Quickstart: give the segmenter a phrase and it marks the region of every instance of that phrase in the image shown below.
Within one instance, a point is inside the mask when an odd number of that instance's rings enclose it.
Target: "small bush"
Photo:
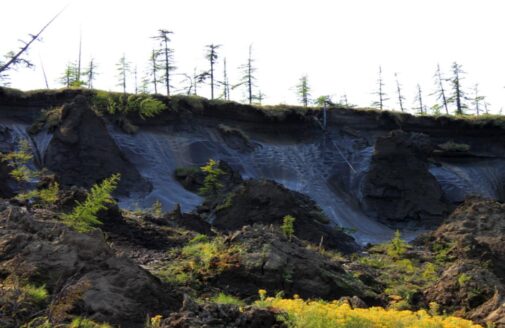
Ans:
[[[220,177],[226,173],[219,168],[218,162],[212,159],[211,158],[206,165],[201,167],[201,171],[205,173],[205,177],[204,179],[203,186],[200,188],[199,193],[204,196],[210,196],[216,194],[219,190],[223,188],[223,184],[220,181]]]
[[[31,299],[35,302],[38,303],[44,303],[48,298],[48,293],[45,287],[45,285],[38,287],[35,286],[30,284],[28,284],[22,287],[22,291]]]
[[[63,222],[78,232],[87,232],[91,230],[95,227],[103,223],[96,216],[98,212],[107,208],[106,204],[114,204],[115,202],[111,195],[117,187],[120,179],[120,174],[113,174],[110,178],[106,179],[100,184],[93,186],[87,196],[85,201],[83,203],[77,202],[77,205],[71,213],[62,215]]]
[[[112,328],[110,325],[106,324],[100,324],[93,321],[85,318],[77,317],[70,323],[69,328]]]
[[[245,302],[236,297],[229,295],[226,294],[221,292],[216,296],[211,299],[212,302],[219,304],[228,304],[240,306],[244,306]]]
[[[460,152],[467,152],[469,151],[471,147],[468,144],[456,143],[452,141],[448,141],[446,142],[438,145],[438,147],[445,151]]]
[[[472,278],[471,276],[465,273],[463,273],[458,276],[458,283],[460,287],[461,287],[465,286],[467,282],[471,280]]]
[[[163,215],[164,214],[163,207],[162,203],[158,200],[156,200],[152,205],[150,211],[151,214],[156,218],[161,218]]]
[[[59,187],[59,183],[55,182],[50,184],[49,188],[38,190],[32,190],[25,193],[18,194],[15,198],[19,200],[34,200],[41,203],[41,204],[46,206],[55,204],[59,197],[60,188]]]
[[[318,301],[306,301],[299,298],[287,299],[279,297],[274,298],[269,297],[256,302],[257,306],[262,307],[267,306],[285,312],[285,316],[278,316],[288,327],[319,328],[328,328],[341,327],[345,328],[402,327],[449,328],[476,328],[481,326],[472,323],[471,321],[451,316],[443,316],[433,315],[424,310],[412,311],[387,310],[379,307],[373,307],[365,309],[357,308],[353,309],[348,303],[335,301],[329,302],[317,300]]]
[[[30,143],[27,139],[22,139],[19,143],[18,150],[5,154],[1,155],[0,159],[8,165],[11,169],[10,174],[12,178],[19,182],[28,182],[37,176],[37,172],[33,171],[28,167],[28,163],[33,160],[33,156]]]
[[[396,230],[396,231],[393,238],[387,246],[386,249],[387,254],[391,257],[395,258],[399,258],[400,257],[407,251],[408,247],[408,243],[404,241],[401,237],[401,234],[399,230]]]
[[[283,217],[283,223],[281,227],[281,229],[284,235],[291,241],[295,231],[294,229],[294,225],[295,219],[294,217],[290,215],[287,215]]]

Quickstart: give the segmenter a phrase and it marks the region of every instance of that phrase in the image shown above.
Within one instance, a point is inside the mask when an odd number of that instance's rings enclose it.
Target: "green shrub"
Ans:
[[[5,154],[1,155],[0,159],[8,165],[11,169],[10,174],[12,178],[19,182],[28,182],[37,176],[37,172],[33,171],[28,167],[28,163],[33,160],[33,155],[31,150],[31,146],[28,140],[22,139],[19,143],[18,150]]]
[[[30,284],[28,284],[22,287],[22,291],[31,299],[35,302],[37,303],[41,303],[45,302],[48,298],[48,293],[45,287],[45,285],[38,287],[35,286]]]
[[[210,196],[216,194],[219,190],[223,188],[223,184],[220,181],[220,177],[226,173],[218,167],[218,162],[212,159],[211,158],[206,165],[201,167],[201,171],[205,173],[205,177],[204,179],[203,186],[199,189],[199,193],[204,196]]]
[[[471,276],[465,273],[463,273],[458,276],[458,283],[460,287],[461,287],[465,286],[467,282],[471,280],[472,278]]]
[[[401,234],[399,230],[396,230],[394,236],[386,248],[386,251],[389,256],[393,258],[398,258],[400,257],[407,251],[408,247],[408,243],[404,241],[401,237]]]
[[[112,115],[117,114],[125,114],[131,112],[136,113],[143,119],[154,117],[167,109],[166,105],[163,102],[145,94],[135,95],[130,95],[127,97],[123,94],[118,94],[101,91],[97,91],[93,97],[92,101],[95,108],[100,112],[106,112]]]
[[[281,225],[281,229],[284,235],[291,241],[295,231],[294,229],[294,225],[295,219],[294,217],[290,215],[287,215],[283,217],[283,224]]]
[[[216,212],[222,211],[222,210],[230,208],[233,206],[233,201],[234,193],[231,192],[227,194],[223,202],[216,207]]]
[[[158,200],[156,200],[152,205],[150,211],[153,216],[157,218],[161,218],[163,215],[164,214],[163,207],[162,203]]]
[[[467,152],[469,151],[471,147],[468,144],[456,143],[452,141],[448,141],[446,142],[437,146],[442,149],[442,150],[456,152]]]
[[[106,324],[100,324],[88,319],[80,317],[77,317],[70,323],[69,328],[112,328],[110,325]]]
[[[79,232],[87,232],[91,230],[95,227],[103,223],[96,216],[98,212],[107,208],[106,204],[114,204],[115,202],[111,195],[117,187],[120,179],[120,174],[113,174],[110,178],[106,179],[100,184],[95,184],[91,189],[83,203],[77,202],[77,205],[71,213],[62,215],[63,222],[73,229]]]
[[[15,198],[19,200],[34,200],[41,203],[41,204],[46,206],[48,205],[52,205],[56,203],[59,197],[60,188],[59,187],[59,183],[55,182],[50,184],[48,188],[39,190],[33,190],[23,193],[18,194]]]
[[[245,302],[236,297],[229,295],[226,294],[221,292],[210,300],[213,302],[219,304],[228,304],[240,306],[244,306]]]

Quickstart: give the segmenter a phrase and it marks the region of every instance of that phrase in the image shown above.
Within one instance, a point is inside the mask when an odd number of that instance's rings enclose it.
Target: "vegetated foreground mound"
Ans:
[[[1,309],[0,327],[18,327],[21,323],[42,313],[41,309],[49,308],[47,315],[52,323],[63,323],[78,315],[124,327],[138,327],[142,325],[147,315],[166,314],[176,310],[181,306],[181,298],[166,285],[128,259],[116,257],[106,243],[100,230],[90,234],[80,234],[53,220],[54,213],[42,210],[34,213],[27,212],[26,208],[14,206],[2,201],[0,205],[0,276],[3,282],[0,291]],[[47,296],[38,298],[36,306],[28,304],[27,308],[22,308],[21,298],[16,298],[16,290],[22,290],[27,286],[35,286],[44,290]]]
[[[347,254],[354,252],[360,249],[354,238],[347,234],[343,229],[332,224],[322,210],[310,197],[295,191],[289,190],[280,184],[270,180],[242,180],[239,173],[235,171],[224,161],[218,161],[216,168],[222,172],[217,179],[220,185],[219,189],[207,195],[206,199],[202,205],[197,208],[197,212],[214,226],[222,231],[235,231],[246,225],[260,224],[282,226],[284,217],[291,216],[295,218],[294,227],[297,237],[323,247],[340,251]],[[184,187],[193,192],[198,192],[204,184],[205,175],[200,170],[192,168],[176,170],[176,177]]]
[[[491,322],[497,327],[505,327],[505,205],[494,201],[478,199],[469,199],[452,213],[448,220],[436,230],[423,238],[424,243],[438,249],[445,249],[448,255],[454,259],[441,275],[439,280],[432,286],[425,290],[426,301],[434,301],[448,311],[458,313],[467,318],[480,322]]]

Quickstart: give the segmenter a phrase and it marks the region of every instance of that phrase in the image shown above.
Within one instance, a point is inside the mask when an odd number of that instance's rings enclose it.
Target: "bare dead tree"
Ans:
[[[397,94],[400,108],[402,112],[404,112],[404,108],[403,103],[405,100],[405,98],[402,93],[401,86],[399,82],[397,73],[395,73],[395,77],[397,89]]]
[[[372,105],[379,108],[381,110],[383,110],[385,101],[389,99],[386,94],[384,90],[384,83],[382,75],[382,68],[383,67],[379,66],[379,72],[377,81],[377,85],[378,89],[377,90],[374,94],[375,94],[379,97],[378,101],[375,101]]]
[[[22,58],[22,55],[27,52],[32,43],[39,39],[41,35],[56,19],[67,7],[65,7],[59,12],[45,25],[42,28],[38,33],[34,34],[30,34],[30,39],[28,42],[20,41],[24,44],[17,53],[11,53],[6,56],[10,59],[4,64],[0,64],[0,73],[5,72],[10,69],[14,66],[19,64],[23,64],[28,67],[32,67],[34,65],[26,59]]]

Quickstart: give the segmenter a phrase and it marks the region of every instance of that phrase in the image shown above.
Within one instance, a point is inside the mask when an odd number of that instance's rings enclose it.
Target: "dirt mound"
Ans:
[[[121,173],[121,180],[117,192],[126,193],[137,191],[148,191],[151,187],[128,160],[123,155],[109,134],[104,121],[93,112],[86,98],[78,95],[73,102],[64,105],[61,112],[61,119],[54,132],[54,136],[49,144],[45,155],[46,167],[57,174],[60,182],[64,185],[76,185],[88,188],[95,183],[116,173]]]
[[[448,214],[449,209],[443,198],[443,192],[436,179],[428,170],[427,156],[431,153],[432,148],[429,136],[418,133],[408,133],[397,129],[384,137],[379,137],[375,144],[375,149],[369,169],[364,179],[362,190],[363,196],[361,200],[363,207],[371,216],[375,216],[385,223],[395,223],[413,220],[420,223],[429,223],[438,222]]]
[[[100,322],[107,322],[124,327],[143,327],[146,315],[167,314],[181,307],[181,300],[169,287],[128,259],[116,257],[113,252],[107,245],[100,230],[89,234],[80,234],[72,231],[56,221],[45,221],[19,207],[3,204],[0,216],[0,276],[5,280],[25,281],[39,286],[44,285],[48,292],[50,298],[47,315],[53,323],[66,322],[76,315],[87,317]],[[45,213],[44,217],[51,217],[50,213]]]
[[[419,238],[420,242],[431,247],[448,250],[447,254],[455,259],[451,266],[445,269],[440,278],[436,283],[425,291],[426,302],[435,301],[449,311],[455,311],[468,318],[482,323],[491,322],[498,327],[505,327],[505,205],[494,201],[479,199],[469,199],[452,213],[445,223],[433,232]]]
[[[217,286],[228,293],[246,298],[256,295],[259,289],[265,289],[271,291],[283,291],[288,295],[298,294],[303,298],[321,298],[331,300],[338,299],[343,296],[357,296],[371,304],[377,304],[379,297],[360,281],[344,269],[342,263],[322,254],[315,249],[310,249],[301,241],[297,239],[290,241],[280,232],[278,228],[258,225],[244,227],[231,235],[225,242],[238,247],[241,251],[238,257],[239,265],[233,266],[217,275],[208,283]]]
[[[282,225],[284,216],[289,215],[295,217],[294,228],[294,233],[297,237],[328,248],[337,249],[342,252],[349,253],[357,251],[359,247],[353,238],[337,227],[331,225],[329,220],[315,202],[305,195],[288,189],[277,183],[269,180],[246,180],[211,204],[205,204],[200,209],[202,213],[206,212],[215,227],[227,231],[237,230],[246,225],[251,225],[256,223]]]

